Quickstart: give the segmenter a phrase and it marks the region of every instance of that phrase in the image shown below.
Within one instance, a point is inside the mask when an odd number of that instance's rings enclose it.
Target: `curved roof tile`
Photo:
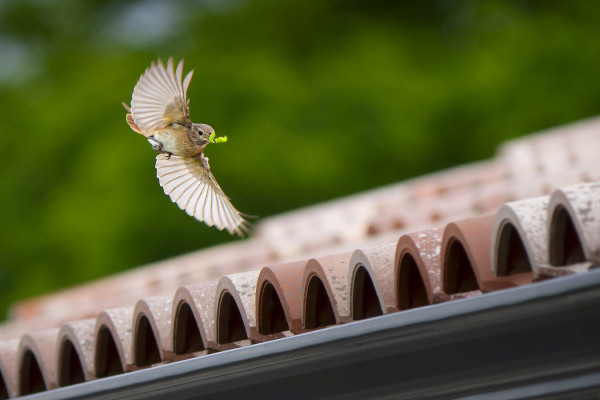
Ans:
[[[381,313],[390,313],[398,310],[398,303],[396,285],[394,285],[394,267],[396,246],[396,242],[373,246],[355,250],[352,254],[348,267],[349,267],[348,277],[349,277],[348,287],[351,288],[352,319],[362,319],[365,314],[364,306],[359,314],[362,318],[357,318],[356,305],[364,302],[366,278],[370,281],[373,287]],[[366,273],[359,273],[360,268],[364,269]]]
[[[480,290],[487,292],[515,286],[514,277],[507,279],[493,275],[491,264],[492,233],[496,216],[492,214],[479,216],[453,222],[445,226],[442,242],[442,248],[441,252],[443,259],[442,279],[444,292],[450,294],[465,292],[475,290]],[[531,279],[528,274],[521,283],[528,283]]]
[[[249,272],[227,275],[220,279],[216,291],[215,304],[216,326],[216,333],[217,341],[220,350],[250,344],[250,341],[258,342],[258,333],[256,324],[255,305],[255,297],[258,274],[258,270]]]
[[[547,209],[550,197],[544,196],[505,204],[497,213],[493,231],[492,246],[492,271],[498,276],[514,275],[531,271],[537,279],[540,275],[539,267],[548,263],[547,257],[548,247],[546,242],[547,232]]]
[[[600,218],[595,217],[600,215],[600,182],[581,184],[556,190],[551,197],[548,212],[548,218],[550,222],[549,237],[549,260],[551,265],[558,266],[567,266],[588,261],[592,264],[600,264]]]
[[[94,332],[96,321],[95,319],[86,319],[63,324],[60,329],[58,335],[57,344],[58,354],[57,358],[58,364],[58,380],[59,386],[65,386],[90,380],[95,379],[94,368]]]
[[[172,317],[172,308],[173,295],[167,295],[140,299],[136,304],[133,311],[132,353],[134,357],[134,362],[137,367],[143,367],[162,362],[171,362],[174,358],[171,329]]]
[[[18,390],[18,380],[16,367],[18,359],[18,354],[19,338],[6,341],[0,341],[0,376],[1,380],[0,385],[0,398],[16,397]]]
[[[307,261],[296,261],[293,262],[268,266],[261,269],[257,281],[256,312],[260,334],[266,334],[271,335],[289,330],[295,333],[302,332],[303,288],[304,284],[303,277]],[[280,310],[284,315],[279,314]]]
[[[122,307],[102,311],[96,319],[95,332],[95,350],[94,365],[95,375],[98,377],[110,376],[134,369],[134,360],[132,350],[132,330],[133,307]]]
[[[322,284],[333,312],[335,323],[344,323],[350,321],[350,299],[348,281],[348,263],[352,253],[343,253],[314,258],[310,259],[306,264],[304,275],[304,308],[305,312],[303,318],[305,328],[313,327],[311,321],[316,316],[312,313],[322,310],[319,304],[312,304],[312,291],[316,289],[317,293],[321,293],[319,283],[312,278],[317,277]],[[316,326],[323,326],[320,323]]]
[[[462,298],[572,273],[581,273],[598,264],[600,257],[600,183],[586,183],[554,190],[559,184],[599,178],[600,162],[589,143],[600,143],[597,133],[600,118],[508,143],[495,160],[458,168],[269,219],[261,223],[254,238],[201,251],[21,304],[14,309],[13,321],[0,329],[0,337],[17,339],[0,341],[0,397],[22,395],[183,359],[298,334],[310,330],[430,304]],[[551,196],[505,201],[545,193]],[[70,307],[76,297],[78,307]]]
[[[176,355],[181,358],[207,354],[209,348],[214,347],[215,340],[213,332],[214,330],[214,302],[216,283],[202,283],[200,284],[183,286],[177,289],[173,299],[172,324],[172,332],[173,350]]]
[[[20,396],[56,388],[58,387],[57,372],[57,368],[56,345],[58,333],[58,328],[28,333],[21,337],[17,354],[18,388],[18,393]]]
[[[436,228],[408,234],[402,235],[398,241],[395,254],[395,277],[398,293],[398,307],[402,310],[448,300],[448,296],[442,292],[440,259],[441,243],[443,228]]]

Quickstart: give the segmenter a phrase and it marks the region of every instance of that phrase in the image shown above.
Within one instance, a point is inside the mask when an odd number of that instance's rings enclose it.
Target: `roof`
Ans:
[[[575,275],[408,311],[398,312],[284,338],[184,360],[39,393],[30,399],[198,399],[264,398],[315,399],[413,398],[420,399],[460,398],[475,399],[578,399],[595,397],[600,390],[598,326],[600,291],[600,272],[594,271]]]
[[[0,394],[13,396],[45,391],[86,381],[125,382],[106,377],[137,371],[167,371],[158,365],[183,365],[188,374],[192,360],[206,370],[227,360],[232,363],[264,353],[313,348],[302,337],[330,346],[336,335],[372,346],[380,328],[420,341],[407,326],[429,324],[444,309],[463,323],[479,306],[502,318],[516,297],[523,308],[544,290],[549,299],[584,286],[596,296],[596,272],[587,272],[588,280],[563,277],[585,272],[597,265],[600,254],[600,196],[598,147],[600,119],[592,119],[506,143],[494,158],[266,219],[259,224],[252,238],[203,250],[17,304],[12,308],[11,319],[0,328]],[[531,318],[544,318],[548,311],[536,309]],[[561,277],[556,285],[541,281]],[[480,333],[490,328],[484,324]]]

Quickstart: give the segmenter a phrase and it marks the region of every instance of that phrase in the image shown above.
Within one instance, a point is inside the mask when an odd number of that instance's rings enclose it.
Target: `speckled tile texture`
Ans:
[[[557,190],[552,194],[548,211],[548,218],[551,222],[549,236],[549,241],[555,248],[560,246],[559,240],[564,240],[568,239],[565,235],[572,232],[567,232],[568,227],[563,225],[570,223],[581,242],[577,243],[583,254],[571,257],[567,254],[557,255],[551,264],[557,266],[580,262],[587,260],[595,264],[600,264],[600,183],[594,182],[567,187]],[[557,215],[562,211],[567,212],[564,216],[568,221],[560,221],[561,216]]]
[[[307,260],[268,266],[261,269],[257,281],[256,311],[259,327],[259,333],[272,334],[285,331],[297,333],[302,331],[302,323],[304,278],[304,271]],[[278,306],[281,306],[282,315],[277,316]],[[276,320],[283,317],[284,321]]]
[[[94,364],[95,374],[98,378],[110,375],[109,370],[109,359],[106,358],[112,351],[113,370],[120,371],[127,371],[132,369],[134,364],[132,349],[132,330],[133,307],[121,307],[101,311],[96,319],[95,332],[95,359]]]
[[[443,228],[435,228],[402,235],[399,239],[396,248],[394,269],[395,273],[395,280],[398,284],[399,308],[404,309],[412,308],[418,305],[432,304],[448,300],[448,295],[442,291],[440,257]],[[419,300],[422,294],[426,295],[426,303]]]
[[[497,213],[493,231],[492,268],[496,275],[511,275],[517,272],[524,272],[529,268],[537,278],[540,274],[539,267],[548,264],[547,219],[547,212],[549,201],[549,196],[545,196],[507,203]],[[510,255],[512,250],[520,244],[525,251],[521,266],[517,269],[510,266],[514,263]]]
[[[599,119],[595,118],[508,142],[493,159],[456,168],[270,218],[260,222],[253,237],[174,258],[13,305],[9,320],[0,327],[0,398],[28,394],[210,354],[350,322],[467,297],[485,296],[490,292],[575,273],[584,273],[600,264],[600,196]]]
[[[396,242],[384,244],[355,250],[352,254],[349,264],[348,280],[348,287],[351,288],[350,296],[353,300],[358,289],[356,283],[357,275],[362,267],[365,269],[373,283],[382,313],[388,313],[397,311],[398,305],[397,291],[395,290],[394,279],[394,264],[396,248]],[[354,308],[351,313],[354,320],[356,314]]]
[[[173,361],[174,357],[172,343],[172,308],[173,295],[159,296],[140,299],[136,304],[133,311],[133,333],[132,331],[134,361],[141,367],[138,357],[139,354],[148,340],[155,340],[159,354],[160,362],[168,362]],[[146,324],[142,321],[147,321],[152,332],[148,332],[152,337],[144,337],[145,332],[140,332]]]
[[[60,386],[65,386],[85,381],[95,379],[94,373],[95,329],[96,319],[86,319],[63,324],[58,333],[58,381]],[[71,361],[74,355],[81,363],[76,364]]]

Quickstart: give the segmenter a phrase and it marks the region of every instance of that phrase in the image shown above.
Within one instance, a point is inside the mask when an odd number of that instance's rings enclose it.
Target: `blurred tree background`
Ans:
[[[151,146],[127,127],[121,101],[129,102],[133,88],[142,71],[157,57],[185,58],[187,68],[196,70],[189,90],[192,120],[211,124],[219,135],[228,135],[229,143],[207,148],[214,173],[238,209],[263,217],[471,161],[491,157],[499,143],[512,137],[596,115],[600,107],[600,3],[592,1],[340,1],[301,0],[103,1],[0,0],[0,97],[2,138],[0,260],[0,310],[5,310],[13,301],[236,238],[193,220],[172,203],[157,183]]]

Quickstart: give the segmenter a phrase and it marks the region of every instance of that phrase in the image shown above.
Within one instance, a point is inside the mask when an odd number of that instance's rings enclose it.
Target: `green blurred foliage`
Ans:
[[[121,1],[0,1],[0,98],[3,165],[0,169],[2,222],[0,232],[0,310],[16,300],[236,238],[195,221],[170,202],[155,178],[154,155],[148,143],[126,126],[121,101],[128,102],[137,79],[153,58],[174,56],[196,71],[190,89],[192,120],[211,124],[219,135],[228,135],[229,143],[207,148],[214,174],[239,210],[263,217],[474,160],[491,157],[500,142],[516,136],[595,115],[600,107],[600,3],[591,1],[383,1],[231,0],[126,2]]]

